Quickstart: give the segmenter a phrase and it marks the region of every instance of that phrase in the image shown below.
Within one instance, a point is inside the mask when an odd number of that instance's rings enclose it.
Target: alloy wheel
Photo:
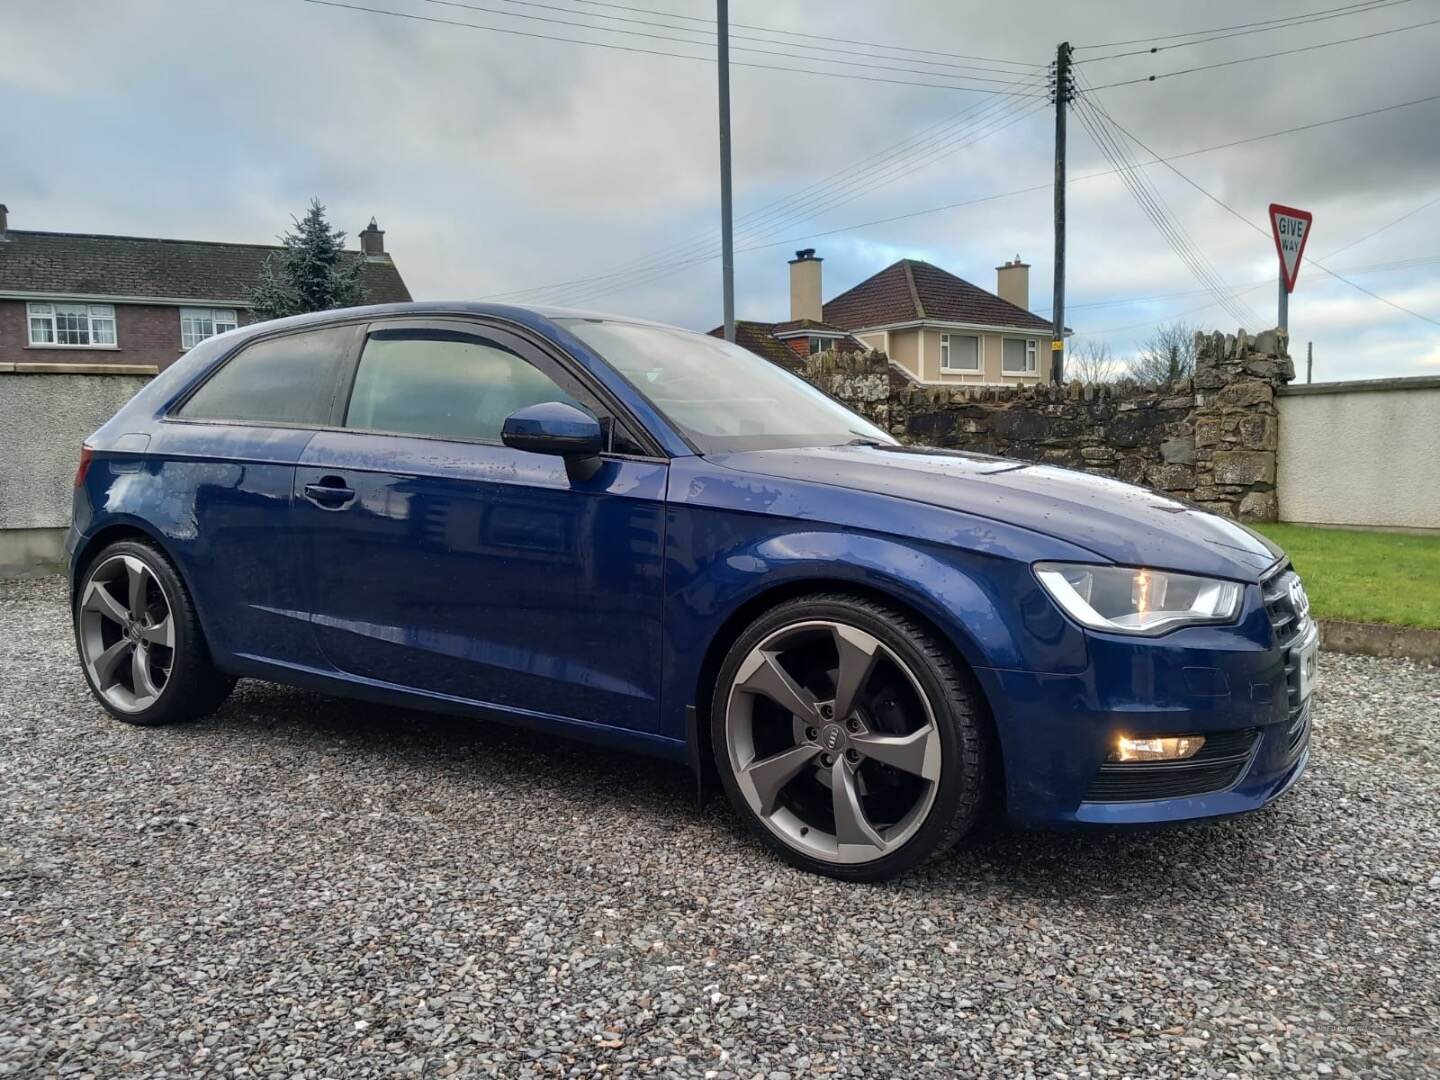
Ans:
[[[739,666],[730,690],[725,719],[728,758],[739,790],[758,819],[785,844],[806,855],[826,862],[848,864],[872,862],[897,851],[920,830],[934,801],[941,773],[941,741],[934,711],[919,680],[897,654],[874,635],[851,625],[829,620],[810,620],[777,629],[755,646]]]
[[[155,704],[167,685],[175,659],[175,622],[165,592],[153,570],[137,556],[119,553],[103,561],[86,578],[78,610],[78,633],[83,661],[92,684],[111,706],[123,712],[138,713]]]

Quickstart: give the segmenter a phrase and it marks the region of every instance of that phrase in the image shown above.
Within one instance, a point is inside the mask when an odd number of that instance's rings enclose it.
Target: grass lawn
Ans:
[[[1316,617],[1440,628],[1440,536],[1332,529],[1283,524],[1257,526],[1259,531],[1286,549],[1305,584]]]

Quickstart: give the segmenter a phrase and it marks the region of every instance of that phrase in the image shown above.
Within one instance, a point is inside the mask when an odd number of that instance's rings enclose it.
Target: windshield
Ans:
[[[894,444],[894,438],[793,374],[747,350],[716,337],[667,327],[594,319],[556,320],[602,356],[617,370],[702,453],[869,443]]]

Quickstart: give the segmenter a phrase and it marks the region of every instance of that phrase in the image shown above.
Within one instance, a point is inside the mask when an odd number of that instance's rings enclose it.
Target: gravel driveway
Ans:
[[[200,725],[144,731],[109,721],[88,695],[74,658],[60,582],[0,582],[0,1076],[661,1076],[778,1078],[832,1075],[1238,1075],[1258,1072],[1411,1077],[1440,1069],[1440,679],[1440,669],[1396,661],[1324,656],[1314,755],[1307,778],[1268,812],[1240,820],[1140,834],[1035,835],[996,830],[897,885],[847,886],[791,871],[751,842],[718,799],[699,817],[687,805],[687,776],[665,765],[472,723],[351,703],[245,682],[218,716]]]

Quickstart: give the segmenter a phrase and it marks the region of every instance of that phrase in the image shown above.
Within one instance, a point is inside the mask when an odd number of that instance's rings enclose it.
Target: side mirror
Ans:
[[[530,452],[564,457],[568,477],[573,481],[588,480],[597,472],[602,463],[599,455],[605,449],[601,424],[595,417],[571,405],[552,401],[526,407],[515,412],[505,419],[502,429],[502,442],[509,448]]]

